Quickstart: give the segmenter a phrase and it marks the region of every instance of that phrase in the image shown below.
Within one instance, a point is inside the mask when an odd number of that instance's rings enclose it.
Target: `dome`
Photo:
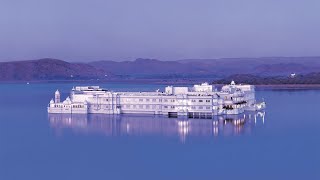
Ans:
[[[69,97],[67,97],[66,100],[63,101],[64,104],[71,104],[71,101]]]
[[[53,104],[54,102],[52,98],[50,101],[50,104]]]
[[[55,93],[56,95],[60,94],[60,93],[57,89]]]

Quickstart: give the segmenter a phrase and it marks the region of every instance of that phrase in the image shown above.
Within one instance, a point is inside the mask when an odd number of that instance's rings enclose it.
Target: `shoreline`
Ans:
[[[50,80],[28,81],[0,81],[0,84],[28,84],[26,83],[34,84],[55,83],[75,83],[84,84],[88,83],[92,84],[96,83],[97,84],[114,83],[115,84],[119,83],[136,84],[150,84],[177,85],[187,85],[200,84],[198,83],[203,82],[205,81],[197,80],[192,80],[188,81],[184,80],[172,81],[163,81],[147,80],[143,79],[145,80]],[[280,89],[278,90],[284,89],[282,90],[289,89],[298,89],[296,90],[303,89],[320,89],[320,84],[259,84],[257,85],[253,84],[251,85],[255,85],[257,89]],[[212,84],[218,87],[225,85],[226,84]]]
[[[259,89],[279,89],[277,90],[285,89],[283,90],[288,89],[295,89],[297,90],[302,89],[300,90],[307,89],[320,89],[320,84],[277,84],[275,85],[254,85]]]
[[[314,89],[320,89],[320,84],[261,84],[255,85],[257,84],[251,84],[253,85],[259,90],[273,90],[271,89],[278,90],[297,90]],[[220,87],[226,84],[214,84],[215,86]]]

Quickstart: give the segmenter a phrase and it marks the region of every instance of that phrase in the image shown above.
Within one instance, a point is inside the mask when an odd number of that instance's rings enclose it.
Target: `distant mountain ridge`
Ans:
[[[162,80],[175,79],[193,79],[198,78],[211,80],[224,79],[236,74],[247,74],[262,77],[270,77],[279,76],[288,77],[291,73],[295,73],[299,75],[303,75],[320,72],[320,57],[269,57],[264,58],[233,58],[211,59],[193,59],[173,61],[162,61],[154,59],[144,59],[140,58],[133,61],[124,61],[120,62],[112,61],[97,61],[85,63],[73,63],[50,58],[44,59],[24,61],[0,62],[0,81],[51,80],[70,80],[109,79],[117,80],[154,79]]]
[[[176,75],[183,77],[204,77],[204,76],[221,78],[229,76],[233,74],[252,74],[264,76],[269,76],[280,75],[285,76],[292,73],[306,74],[308,73],[320,71],[320,57],[300,57],[302,58],[294,57],[271,57],[269,58],[234,58],[212,59],[195,59],[172,61],[161,61],[153,59],[138,59],[134,61],[115,62],[113,61],[98,61],[89,63],[90,65],[101,68],[114,74],[135,76],[147,74],[148,75],[169,75],[167,74]]]
[[[71,63],[60,60],[54,59],[42,59],[38,60],[21,61],[7,62],[0,62],[0,81],[8,81],[31,80],[59,80],[80,79],[89,79],[94,78],[103,77],[107,74],[104,70],[96,68],[90,65],[82,63]]]
[[[162,61],[154,59],[143,59],[139,58],[134,61],[125,61],[121,62],[107,61],[102,61],[90,62],[89,64],[95,67],[99,67],[114,74],[125,75],[138,75],[145,74],[149,75],[156,74],[163,74],[188,73],[192,72],[201,73],[201,69],[197,67],[192,66],[188,64],[183,64],[176,61]]]

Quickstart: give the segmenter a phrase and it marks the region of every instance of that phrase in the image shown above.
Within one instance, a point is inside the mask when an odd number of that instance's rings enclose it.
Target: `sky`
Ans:
[[[0,0],[0,61],[26,60],[44,58],[53,58],[74,61],[117,60],[115,61],[132,60],[138,58],[151,58],[163,60],[194,59],[204,59],[228,57],[255,57],[278,56],[320,56],[320,0],[314,0]]]

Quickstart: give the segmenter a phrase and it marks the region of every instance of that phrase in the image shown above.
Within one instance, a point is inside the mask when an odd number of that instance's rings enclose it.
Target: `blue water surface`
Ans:
[[[99,116],[77,117],[73,119],[66,117],[50,118],[47,113],[46,107],[56,89],[61,90],[63,99],[67,96],[72,87],[78,84],[66,83],[58,83],[36,84],[0,84],[0,180],[57,180],[65,179],[69,180],[108,179],[112,180],[123,179],[151,180],[178,179],[302,179],[320,179],[320,90],[263,90],[257,91],[257,99],[264,98],[267,103],[267,107],[264,118],[250,119],[244,126],[236,127],[231,122],[219,124],[218,131],[212,124],[213,120],[186,120],[168,119],[160,117],[103,117]],[[117,91],[144,91],[160,89],[164,89],[164,85],[111,83],[99,85]]]

